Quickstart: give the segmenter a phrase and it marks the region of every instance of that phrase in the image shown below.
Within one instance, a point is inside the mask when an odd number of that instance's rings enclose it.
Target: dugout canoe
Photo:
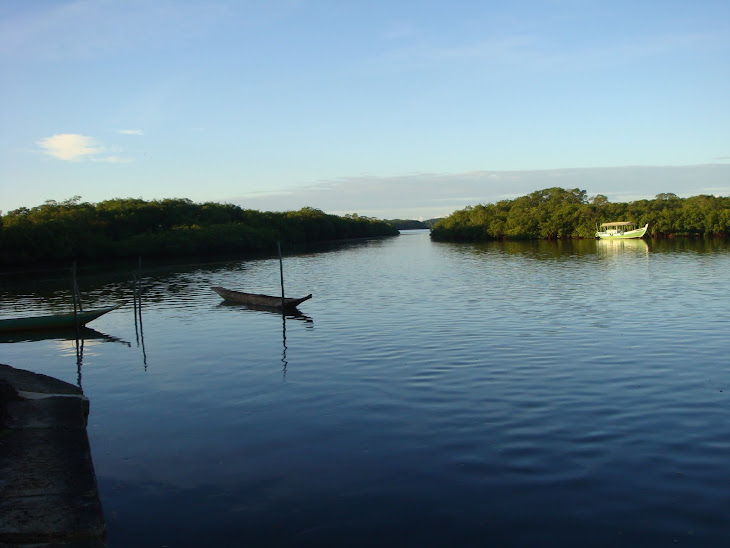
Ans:
[[[308,299],[312,298],[312,293],[302,298],[286,298],[282,299],[282,297],[248,293],[227,289],[217,286],[210,288],[220,295],[225,301],[247,305],[258,306],[279,309],[292,309]]]
[[[80,327],[105,314],[122,306],[124,303],[113,306],[94,310],[79,311],[75,314],[71,313],[51,315],[37,316],[14,318],[0,320],[0,333],[19,331],[28,331],[62,329]]]

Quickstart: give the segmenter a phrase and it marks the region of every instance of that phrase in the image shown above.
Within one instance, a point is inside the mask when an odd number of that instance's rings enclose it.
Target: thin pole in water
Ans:
[[[72,265],[72,293],[74,312],[74,324],[77,331],[78,329],[78,310],[80,303],[78,297],[78,287],[76,279],[76,262],[74,261]]]
[[[281,289],[282,305],[282,311],[284,310],[285,298],[284,284],[283,267],[283,262],[282,257],[281,246],[280,241],[277,241],[277,246],[279,258],[280,268]]]

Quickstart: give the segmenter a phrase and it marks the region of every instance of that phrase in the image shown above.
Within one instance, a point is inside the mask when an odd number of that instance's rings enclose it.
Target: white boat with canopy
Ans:
[[[621,221],[615,222],[602,223],[596,233],[596,237],[600,239],[629,239],[642,238],[648,230],[648,222],[644,227],[636,228],[633,222],[625,221]]]

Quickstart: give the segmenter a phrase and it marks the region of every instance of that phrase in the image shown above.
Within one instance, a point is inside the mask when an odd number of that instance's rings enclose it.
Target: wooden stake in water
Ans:
[[[80,299],[78,293],[78,286],[76,278],[76,262],[74,261],[72,265],[72,295],[74,311],[74,324],[76,329],[78,330],[78,312],[80,309]]]
[[[281,248],[280,242],[278,240],[277,245],[280,267],[281,290],[282,304],[282,311],[284,311],[285,305],[284,277],[283,274],[283,264]]]

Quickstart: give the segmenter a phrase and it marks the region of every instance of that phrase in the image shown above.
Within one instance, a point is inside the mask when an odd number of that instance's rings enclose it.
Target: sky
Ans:
[[[353,213],[386,219],[441,217],[467,206],[513,198],[549,187],[576,188],[620,202],[654,197],[657,193],[730,195],[730,3],[726,0],[611,0],[489,0],[355,0],[114,1],[0,0],[0,211],[78,197],[93,204],[110,198],[187,198],[197,202],[213,201],[268,211],[286,211],[308,206],[338,215]]]

